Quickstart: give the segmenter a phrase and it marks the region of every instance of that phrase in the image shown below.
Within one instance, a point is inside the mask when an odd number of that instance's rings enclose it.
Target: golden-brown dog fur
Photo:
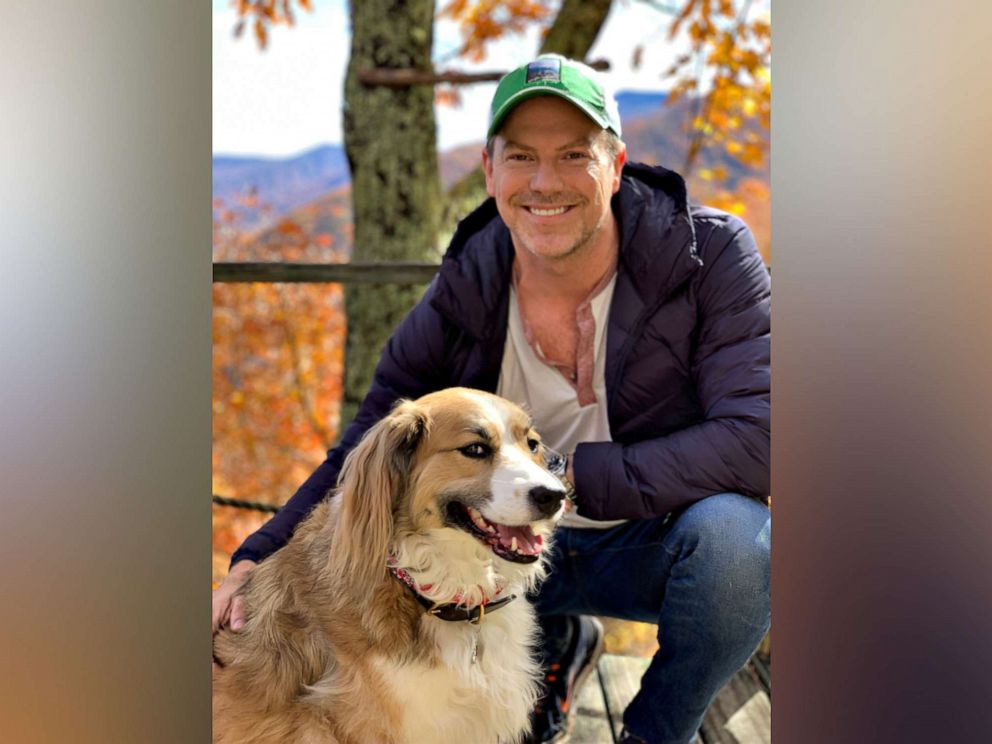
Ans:
[[[480,509],[530,515],[526,494],[511,482],[559,487],[531,450],[535,436],[525,413],[506,401],[478,391],[451,389],[400,404],[367,434],[347,459],[341,475],[339,493],[318,505],[285,546],[256,567],[242,592],[249,618],[241,633],[223,630],[215,637],[214,654],[224,666],[214,673],[214,741],[218,744],[265,744],[284,741],[316,744],[425,744],[449,737],[478,744],[515,742],[523,732],[536,694],[537,669],[529,651],[536,631],[532,610],[522,596],[543,576],[543,559],[529,565],[506,561],[466,532],[446,525],[440,502],[456,493]],[[460,597],[468,605],[512,593],[521,597],[486,615],[480,626],[429,617],[407,587],[388,573],[386,565],[391,552],[426,590],[420,592],[435,602]],[[482,431],[493,450],[487,461],[461,454],[461,448],[478,439]],[[547,548],[557,513],[527,520]],[[471,656],[477,642],[481,652],[476,662]]]

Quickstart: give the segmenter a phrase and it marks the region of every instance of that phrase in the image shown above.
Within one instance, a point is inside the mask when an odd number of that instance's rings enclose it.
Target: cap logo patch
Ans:
[[[539,59],[527,65],[526,83],[529,84],[537,82],[546,82],[561,83],[561,61],[557,59]]]

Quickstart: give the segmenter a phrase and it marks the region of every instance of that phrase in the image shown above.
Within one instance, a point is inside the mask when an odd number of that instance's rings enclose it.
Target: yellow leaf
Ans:
[[[254,29],[257,42],[260,48],[264,50],[266,48],[267,40],[267,32],[261,18],[257,18],[254,25]]]

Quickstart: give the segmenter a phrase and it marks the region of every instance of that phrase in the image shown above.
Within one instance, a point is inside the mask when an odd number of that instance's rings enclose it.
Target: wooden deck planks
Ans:
[[[604,654],[599,661],[599,670],[603,696],[606,702],[613,727],[614,739],[599,743],[606,744],[618,738],[621,732],[623,711],[639,690],[641,678],[651,659]]]
[[[574,744],[610,744],[614,741],[611,724],[604,697],[600,671],[597,667],[588,677],[580,689],[575,701],[575,721],[569,743]]]
[[[576,702],[576,718],[569,744],[613,744],[622,727],[622,712],[639,689],[640,679],[649,664],[649,659],[606,654],[601,657],[596,674],[591,675],[579,692]],[[755,669],[750,664],[737,674],[719,694],[707,712],[701,731],[704,744],[770,744],[770,697]]]
[[[771,704],[770,697],[749,665],[736,674],[718,695],[708,710],[702,726],[702,736],[706,744],[771,744],[771,728],[770,724]]]

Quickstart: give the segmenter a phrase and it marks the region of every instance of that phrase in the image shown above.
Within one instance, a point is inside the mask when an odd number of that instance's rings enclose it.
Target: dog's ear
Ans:
[[[357,446],[346,458],[339,479],[342,497],[339,529],[335,533],[330,559],[343,577],[361,587],[371,587],[385,572],[393,525],[393,508],[405,490],[412,459],[418,444],[429,426],[425,412],[412,401],[401,401],[392,412],[369,430]]]

